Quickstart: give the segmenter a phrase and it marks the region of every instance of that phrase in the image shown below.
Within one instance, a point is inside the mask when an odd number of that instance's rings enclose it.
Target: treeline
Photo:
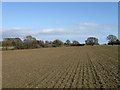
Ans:
[[[3,39],[2,44],[3,50],[8,50],[9,47],[15,47],[12,49],[28,49],[41,48],[54,47],[58,47],[67,46],[65,47],[72,46],[79,46],[90,45],[94,46],[92,45],[99,45],[98,40],[98,39],[94,37],[90,37],[86,39],[88,40],[85,40],[85,44],[81,44],[77,41],[75,40],[71,42],[70,40],[66,40],[66,42],[61,42],[63,41],[56,39],[58,40],[50,41],[45,41],[45,42],[41,40],[36,40],[36,38],[29,35],[30,36],[26,36],[26,37],[23,41],[19,38],[4,38],[4,41]],[[120,41],[118,40],[116,36],[112,35],[108,35],[110,36],[107,36],[107,40],[109,40],[108,43],[108,45],[120,45]]]
[[[55,47],[70,46],[82,46],[85,44],[81,44],[77,41],[73,41],[71,44],[70,40],[66,40],[66,42],[65,43],[60,40],[56,39],[58,40],[50,41],[45,41],[45,42],[41,40],[36,40],[36,38],[29,35],[30,36],[26,36],[26,37],[23,41],[19,38],[4,38],[4,40],[2,42],[2,46],[4,50],[8,50],[8,47],[12,46],[11,47],[13,46],[14,48],[12,49],[29,49],[40,48]]]
[[[117,37],[113,35],[109,35],[108,37],[107,35],[107,40],[109,40],[108,45],[120,45],[120,41]]]

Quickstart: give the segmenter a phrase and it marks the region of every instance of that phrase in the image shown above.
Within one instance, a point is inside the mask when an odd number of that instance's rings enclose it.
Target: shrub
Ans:
[[[55,47],[59,47],[64,45],[64,43],[60,40],[54,40],[53,43],[53,45],[51,46]]]

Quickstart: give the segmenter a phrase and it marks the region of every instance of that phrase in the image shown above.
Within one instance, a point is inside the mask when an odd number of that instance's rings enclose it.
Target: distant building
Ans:
[[[23,41],[19,38],[5,38],[2,40],[6,41],[17,42],[21,42]]]

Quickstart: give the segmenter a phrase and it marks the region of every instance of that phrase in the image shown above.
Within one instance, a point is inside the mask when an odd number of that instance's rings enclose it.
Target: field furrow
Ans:
[[[116,46],[82,46],[78,47],[64,47],[52,48],[28,50],[22,50],[4,51],[2,52],[3,56],[3,87],[6,88],[115,88],[120,87],[120,78],[118,74],[118,51]]]

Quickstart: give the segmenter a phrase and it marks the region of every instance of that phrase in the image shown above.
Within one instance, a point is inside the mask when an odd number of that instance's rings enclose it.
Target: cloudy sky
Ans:
[[[96,37],[99,39],[99,43],[106,43],[107,41],[106,39],[107,35],[112,34],[118,36],[118,3],[116,2],[103,2],[99,3],[91,2],[81,2],[77,3],[69,2],[60,2],[56,3],[52,2],[51,3],[47,2],[43,3],[44,2],[20,2],[16,3],[10,2],[4,2],[2,5],[2,16],[3,14],[2,21],[3,27],[2,34],[2,38],[11,37],[19,37],[22,39],[24,39],[26,35],[31,35],[41,40],[50,40],[52,41],[56,39],[61,39],[59,40],[65,41],[68,39],[72,41],[77,39],[80,43],[84,43],[85,40],[89,37]]]

